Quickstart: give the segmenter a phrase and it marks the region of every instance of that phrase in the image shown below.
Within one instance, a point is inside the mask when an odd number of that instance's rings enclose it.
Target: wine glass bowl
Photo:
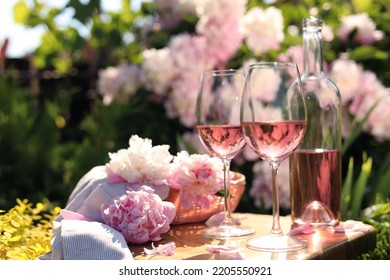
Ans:
[[[248,236],[254,233],[254,229],[242,226],[236,223],[231,214],[228,201],[231,176],[230,167],[231,160],[239,153],[246,143],[243,137],[240,121],[240,109],[241,99],[245,82],[245,71],[237,69],[228,69],[226,70],[210,70],[202,72],[200,82],[196,106],[196,123],[195,130],[201,142],[209,153],[214,156],[220,158],[223,163],[224,179],[224,217],[223,221],[219,226],[209,227],[201,233],[205,237],[219,239]]]
[[[288,157],[302,142],[305,134],[307,123],[306,108],[302,85],[297,65],[293,63],[271,62],[264,62],[250,65],[247,70],[246,81],[240,111],[240,118],[244,138],[248,146],[263,160],[269,162],[272,173],[272,199],[273,223],[269,234],[265,236],[255,236],[247,240],[247,246],[252,249],[266,251],[289,251],[301,249],[307,246],[306,241],[293,237],[284,234],[280,226],[279,217],[279,190],[277,182],[277,174],[280,163]]]

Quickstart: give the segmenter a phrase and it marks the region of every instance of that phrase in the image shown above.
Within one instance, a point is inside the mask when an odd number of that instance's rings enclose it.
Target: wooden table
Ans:
[[[246,247],[245,242],[249,237],[226,240],[220,240],[210,239],[202,237],[200,233],[205,227],[204,223],[193,224],[172,225],[170,231],[162,236],[164,238],[159,242],[154,242],[154,247],[172,241],[176,243],[176,250],[174,256],[154,255],[147,255],[143,254],[144,248],[151,248],[151,243],[129,246],[136,260],[160,260],[167,259],[200,260],[215,259],[215,255],[206,251],[206,246],[210,244],[215,245],[233,245],[240,246],[244,251],[245,255],[245,259],[276,259],[287,260],[320,259],[356,259],[356,257],[375,248],[376,244],[376,233],[374,228],[370,226],[369,232],[355,232],[343,233],[335,232],[330,228],[320,228],[316,229],[315,233],[304,235],[298,235],[297,237],[305,239],[308,243],[308,247],[297,251],[277,253],[267,252],[252,250]],[[243,225],[254,227],[256,231],[255,235],[264,235],[268,233],[271,227],[272,220],[272,216],[268,215],[244,214],[239,214],[235,213],[235,217],[239,216]],[[290,229],[291,225],[291,221],[290,217],[281,217],[280,220],[282,229],[286,234]]]

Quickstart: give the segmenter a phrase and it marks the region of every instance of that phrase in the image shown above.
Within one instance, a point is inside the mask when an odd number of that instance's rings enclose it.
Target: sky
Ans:
[[[9,38],[9,44],[7,49],[6,56],[10,58],[20,58],[36,49],[40,44],[40,38],[44,31],[43,27],[39,27],[32,29],[27,29],[18,24],[14,23],[13,16],[13,6],[20,0],[0,0],[0,46],[4,44],[5,39]],[[116,10],[120,8],[121,0],[102,0],[103,9],[110,10]],[[63,7],[69,0],[38,0],[42,3],[46,3],[53,7]],[[66,15],[60,19],[65,24],[70,21],[70,17]],[[33,2],[30,0],[26,0],[27,5],[28,4]]]

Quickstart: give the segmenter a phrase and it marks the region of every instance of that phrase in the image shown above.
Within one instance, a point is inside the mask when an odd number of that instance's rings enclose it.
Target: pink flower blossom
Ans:
[[[390,139],[388,120],[390,114],[385,113],[389,110],[384,109],[388,103],[389,90],[383,86],[376,75],[370,71],[366,71],[354,61],[346,59],[337,59],[332,65],[330,73],[330,77],[338,86],[341,94],[342,102],[344,107],[343,112],[343,137],[347,137],[350,133],[352,128],[351,118],[359,121],[363,120],[373,107],[376,106],[371,113],[367,120],[363,125],[363,131],[371,134],[375,137],[377,141],[382,141]]]
[[[280,10],[272,6],[271,6],[264,10],[258,7],[250,9],[244,17],[242,21],[243,35],[244,33],[246,43],[251,51],[252,50],[255,55],[260,55],[265,53],[270,50],[278,50],[282,41],[283,43],[284,37],[284,33],[283,29],[284,25],[283,20],[283,16]]]
[[[190,208],[195,203],[202,206],[204,208],[209,208],[214,199],[214,194],[223,188],[223,166],[222,161],[218,158],[207,155],[194,154],[190,155],[187,151],[182,151],[175,157],[171,166],[171,176],[169,180],[171,187],[179,190],[180,198],[183,208]]]
[[[142,52],[143,59],[142,68],[142,79],[143,83],[147,89],[151,90],[155,94],[162,96],[165,96],[171,87],[173,80],[177,77],[178,73],[177,69],[170,55],[170,51],[168,48],[158,49],[147,49]]]
[[[351,15],[342,17],[341,21],[341,25],[338,31],[337,30],[337,35],[343,42],[347,42],[351,33],[356,29],[356,33],[354,36],[354,41],[360,44],[367,45],[373,44],[378,41],[382,39],[384,35],[383,31],[376,30],[376,25],[372,20],[367,13],[363,13],[359,14]]]
[[[292,46],[287,49],[285,53],[283,53],[278,56],[278,60],[284,62],[293,62],[297,63],[301,76],[303,73],[303,65],[304,61],[303,56],[304,58],[303,47],[300,45],[295,45],[297,46]]]
[[[173,36],[169,42],[168,46],[173,63],[180,73],[180,76],[184,76],[189,75],[198,77],[203,70],[213,66],[212,62],[207,55],[208,44],[205,38],[201,36],[191,35],[187,33],[184,33],[179,35]]]
[[[342,104],[345,105],[349,103],[354,97],[357,93],[360,86],[360,82],[363,71],[362,67],[352,60],[346,59],[341,58],[334,61],[331,66],[331,70],[329,74],[330,79],[335,82],[338,87],[340,91],[342,100]]]
[[[98,93],[103,96],[103,102],[106,106],[113,102],[122,103],[125,101],[135,93],[141,83],[140,70],[137,66],[133,65],[121,65],[114,67],[109,67],[105,69],[99,71],[98,88]]]
[[[171,202],[163,201],[161,199],[158,195],[154,194],[154,190],[148,186],[144,186],[138,191],[127,191],[126,194],[112,200],[111,203],[104,203],[101,207],[101,213],[105,223],[123,234],[124,238],[128,241],[134,243],[144,243],[148,241],[157,241],[161,240],[161,234],[168,232],[170,228],[170,224],[173,220],[176,214],[176,208]]]
[[[164,104],[168,118],[179,118],[180,122],[186,127],[191,128],[195,125],[195,113],[196,101],[198,90],[199,78],[197,77],[194,79],[183,79],[177,80],[174,84],[173,89],[169,97]]]
[[[240,21],[245,11],[246,0],[237,0],[233,1],[229,0],[206,0],[204,1],[200,1],[197,5],[197,10],[199,18],[196,28],[197,33],[207,39],[208,50],[208,54],[213,60],[214,66],[218,67],[225,64],[227,60],[231,58],[241,46],[243,37],[240,26]]]

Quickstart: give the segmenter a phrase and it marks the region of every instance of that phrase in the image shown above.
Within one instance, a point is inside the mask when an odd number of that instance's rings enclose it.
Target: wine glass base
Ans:
[[[307,241],[297,238],[285,235],[278,236],[268,235],[266,236],[259,236],[253,237],[247,240],[246,246],[251,249],[260,251],[279,252],[293,251],[302,249],[307,247]]]
[[[201,234],[203,237],[215,239],[224,239],[235,238],[246,237],[251,235],[255,233],[254,229],[248,227],[240,226],[234,225],[236,226],[216,226],[208,227],[207,229],[203,230]]]

